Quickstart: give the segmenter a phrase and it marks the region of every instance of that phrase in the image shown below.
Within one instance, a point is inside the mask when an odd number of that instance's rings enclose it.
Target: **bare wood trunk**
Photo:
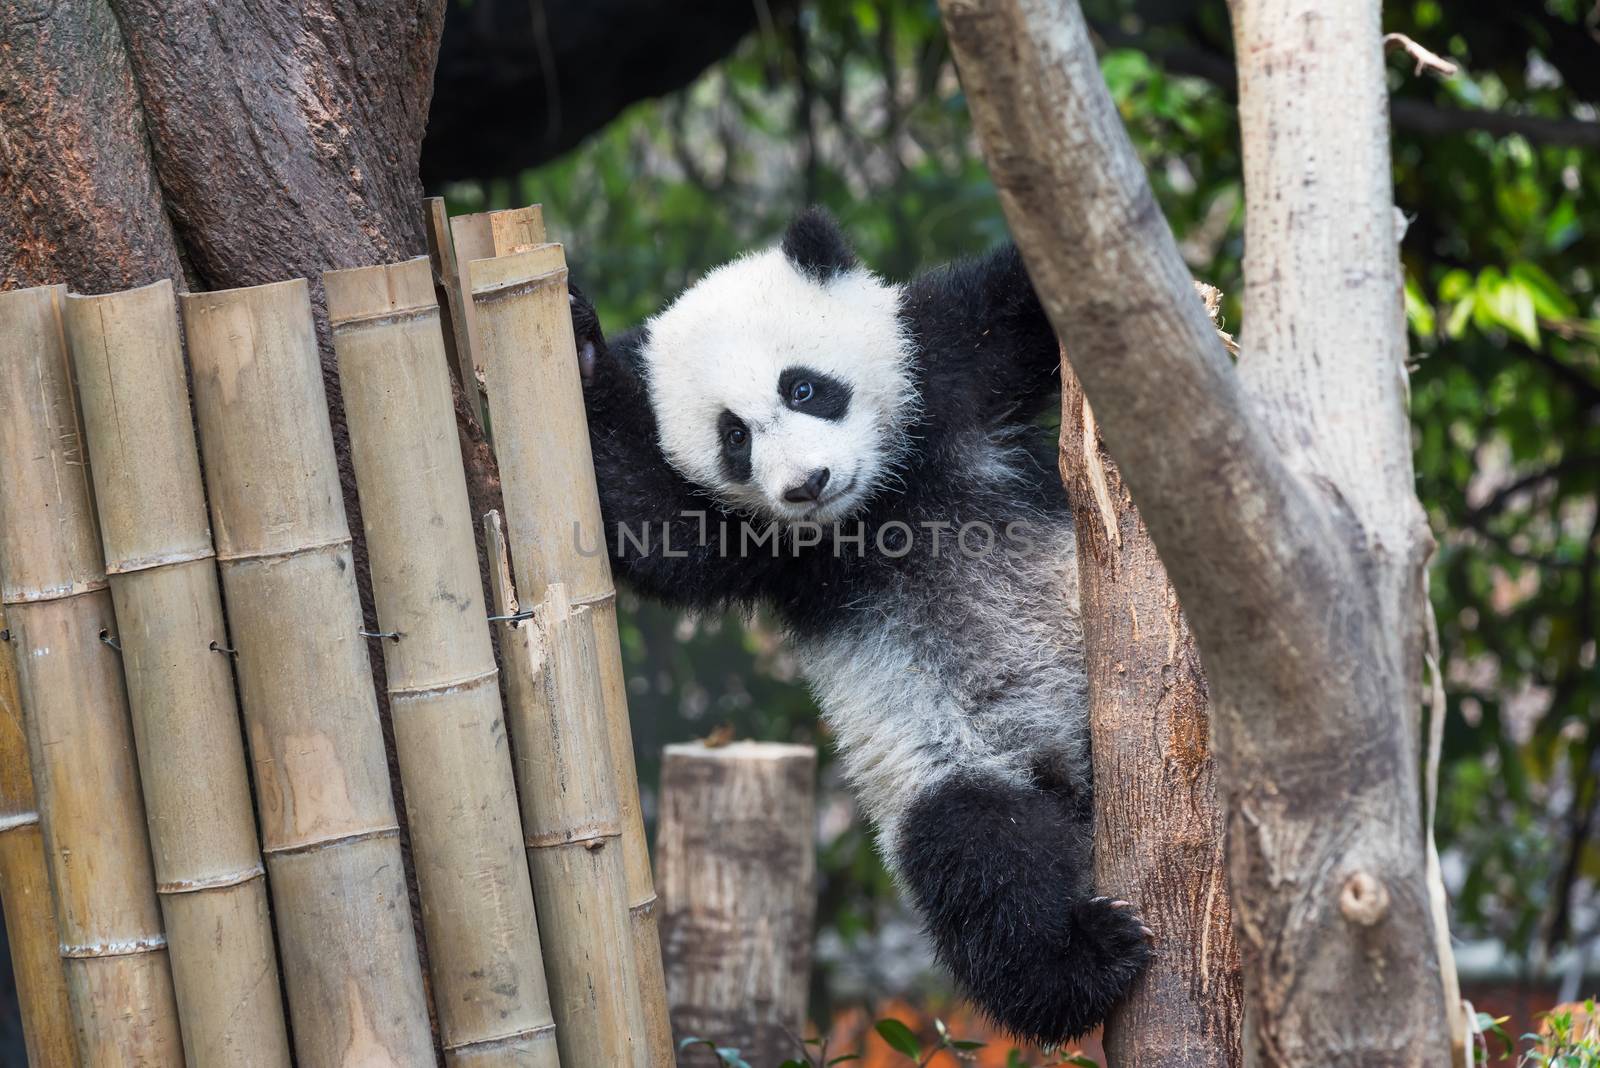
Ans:
[[[395,736],[410,824],[435,996],[447,1064],[556,1068],[557,1048],[499,691],[492,642],[481,590],[471,517],[451,404],[451,385],[428,260],[327,273],[324,279],[358,482],[363,501],[380,631],[397,636],[383,642]]]
[[[108,591],[61,315],[63,286],[0,293],[0,515],[0,594],[13,632],[30,751],[56,899],[57,925],[81,1063],[87,1066],[133,1063],[182,1066],[183,1054],[139,786],[111,599]]]
[[[62,959],[59,954],[55,908],[29,757],[20,694],[4,606],[0,603],[0,746],[0,892],[26,1050],[30,1064],[74,1068],[78,1063]]]
[[[567,1065],[610,1064],[621,1066],[648,1063],[649,1050],[632,933],[628,920],[617,788],[606,732],[605,711],[590,608],[571,609],[561,584],[549,586],[534,618],[504,619],[499,642],[505,666],[509,720],[515,748],[527,857],[546,930],[545,956],[563,1061]],[[497,512],[484,518],[497,617],[518,615],[503,529]]]
[[[1213,331],[1102,80],[1079,5],[1048,0],[942,0],[955,54],[1005,210],[1036,285],[1206,652],[1219,789],[1228,815],[1228,860],[1247,1001],[1246,1062],[1264,1065],[1408,1065],[1449,1063],[1446,1011],[1423,866],[1416,737],[1422,639],[1420,575],[1431,544],[1412,485],[1405,393],[1403,314],[1394,236],[1377,0],[1330,6],[1307,0],[1241,0],[1235,6],[1246,173],[1246,334],[1238,366],[1229,361]]]
[[[324,394],[306,282],[185,296],[183,305],[213,527],[233,639],[279,934],[298,1064],[312,1067],[358,1063],[432,1064],[434,1051],[399,847],[395,814]]]
[[[1089,688],[1096,810],[1095,884],[1099,892],[1135,902],[1159,939],[1152,965],[1106,1023],[1103,1041],[1109,1064],[1128,1068],[1236,1068],[1244,1060],[1241,1040],[1242,982],[1226,881],[1223,814],[1215,792],[1206,683],[1193,633],[1114,460],[1104,451],[1082,390],[1068,366],[1063,367],[1061,466],[1077,530],[1077,569]]]
[[[661,961],[654,886],[639,799],[616,616],[615,589],[605,548],[569,308],[565,261],[560,245],[546,245],[529,252],[467,264],[478,331],[476,357],[484,363],[488,398],[507,511],[506,517],[517,588],[527,597],[557,581],[566,585],[573,604],[592,609],[605,703],[609,747],[617,782],[630,918],[647,1030],[648,1064],[663,1068],[674,1061]]]
[[[663,955],[675,1038],[697,1037],[735,1048],[753,1065],[771,1065],[800,1056],[794,1038],[804,1033],[816,902],[815,749],[809,746],[744,742],[714,748],[698,742],[665,747],[656,851],[662,897]],[[716,1065],[709,1049],[695,1048],[680,1058],[682,1065]]]
[[[229,659],[213,649],[227,640],[201,478],[171,282],[165,280],[140,289],[102,296],[67,298],[66,325],[79,388],[101,535],[117,617],[157,882],[167,932],[187,1062],[190,1067],[287,1064],[290,1059],[264,878]]]

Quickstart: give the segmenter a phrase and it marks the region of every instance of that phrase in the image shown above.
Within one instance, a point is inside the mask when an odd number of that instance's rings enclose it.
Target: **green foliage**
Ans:
[[[1545,936],[1594,935],[1566,930],[1572,902],[1594,904],[1600,857],[1588,834],[1600,799],[1600,679],[1595,650],[1600,578],[1600,168],[1584,150],[1474,129],[1425,136],[1398,128],[1393,139],[1396,203],[1411,222],[1401,248],[1414,356],[1411,377],[1418,491],[1440,546],[1430,573],[1449,701],[1439,826],[1441,845],[1463,874],[1452,887],[1458,933],[1494,936],[1531,961]],[[975,143],[934,0],[814,0],[754,37],[684,92],[637,106],[569,156],[511,183],[450,190],[457,209],[538,200],[610,331],[637,322],[709,267],[775,236],[798,206],[819,201],[838,213],[870,264],[895,277],[1003,240],[1005,224]],[[1222,0],[1162,5],[1146,0],[1086,0],[1084,7],[1106,48],[1101,67],[1192,271],[1225,291],[1224,315],[1249,349],[1248,317],[1241,323],[1242,175],[1236,115],[1225,76],[1179,74],[1228,68],[1229,30]],[[764,621],[687,621],[631,604],[624,633],[645,782],[660,746],[730,720],[744,736],[827,742],[814,708]],[[1507,6],[1504,19],[1546,20],[1514,41],[1487,10],[1427,0],[1385,4],[1385,29],[1406,33],[1462,65],[1463,74],[1445,81],[1416,77],[1401,57],[1389,64],[1393,94],[1417,105],[1566,119],[1593,109],[1559,72],[1553,25],[1580,35],[1588,4],[1565,0]],[[859,826],[830,835],[822,847],[820,925],[850,943],[868,936],[898,909],[892,885]],[[830,1010],[824,982],[813,1007]]]

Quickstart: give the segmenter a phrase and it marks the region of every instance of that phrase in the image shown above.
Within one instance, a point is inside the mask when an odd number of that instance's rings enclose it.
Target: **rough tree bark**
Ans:
[[[1080,8],[1067,0],[941,0],[958,63],[1003,205],[1034,279],[1206,653],[1219,784],[1228,818],[1228,861],[1247,998],[1246,1062],[1261,1065],[1445,1065],[1450,1057],[1444,1001],[1424,879],[1416,739],[1423,638],[1421,576],[1432,543],[1412,485],[1400,282],[1393,221],[1378,1],[1242,0],[1236,5],[1246,177],[1245,352],[1231,364],[1208,320],[1100,75]]]
[[[1156,1068],[1237,1068],[1242,1062],[1241,1025],[1243,990],[1223,857],[1223,812],[1216,796],[1209,732],[1208,690],[1193,632],[1115,462],[1105,452],[1081,386],[1064,362],[1060,464],[1077,528],[1080,604],[1090,690],[1096,809],[1095,881],[1099,892],[1136,902],[1144,921],[1158,932],[1157,954],[1150,968],[1106,1023],[1103,1042],[1110,1064]]]

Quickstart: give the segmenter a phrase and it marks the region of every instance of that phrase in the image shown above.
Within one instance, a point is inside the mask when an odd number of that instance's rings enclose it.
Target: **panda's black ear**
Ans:
[[[799,271],[817,282],[827,282],[858,265],[856,256],[835,219],[822,207],[810,207],[797,216],[788,227],[781,245],[783,253]]]

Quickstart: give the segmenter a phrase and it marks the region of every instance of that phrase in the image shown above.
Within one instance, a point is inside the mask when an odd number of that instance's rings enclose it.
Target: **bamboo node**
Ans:
[[[243,870],[205,878],[164,882],[157,884],[157,893],[165,895],[170,895],[200,892],[237,886],[263,876],[265,870],[259,864]]]
[[[380,838],[398,837],[399,833],[398,825],[334,836],[329,838],[262,849],[266,856],[292,855],[309,853],[344,844]]]
[[[134,955],[166,949],[167,941],[164,935],[159,934],[144,938],[131,940],[72,945],[63,943],[59,948],[60,957],[72,959],[82,959]]]
[[[388,691],[391,699],[397,701],[465,692],[476,689],[498,678],[498,669],[491,668],[476,674],[439,683],[412,687],[393,687]]]
[[[515,297],[534,292],[549,285],[553,281],[565,284],[568,273],[567,268],[563,267],[556,270],[526,278],[474,288],[472,294],[475,303],[482,303]]]
[[[554,1037],[556,1025],[552,1022],[505,1035],[455,1044],[444,1044],[444,1050],[453,1053],[486,1051],[525,1042]]]

